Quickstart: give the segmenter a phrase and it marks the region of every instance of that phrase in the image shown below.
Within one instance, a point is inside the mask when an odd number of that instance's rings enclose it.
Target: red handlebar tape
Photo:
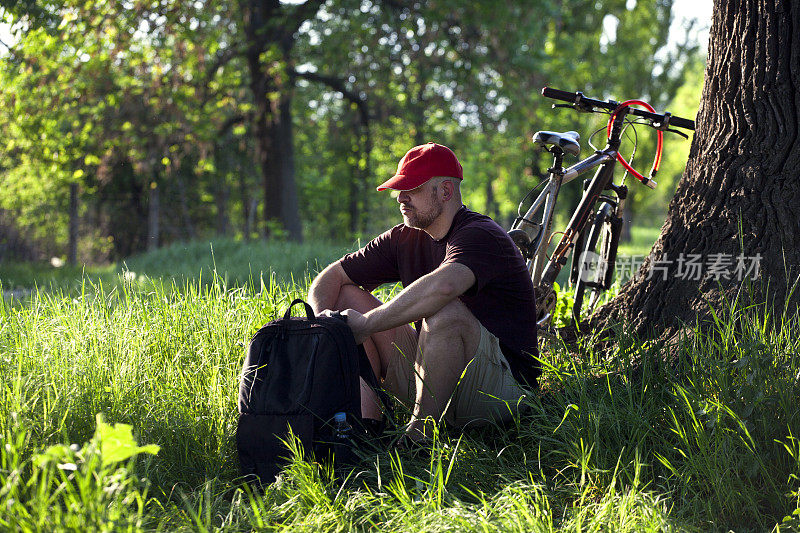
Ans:
[[[646,183],[654,177],[659,168],[662,154],[663,142],[663,132],[657,129],[657,148],[652,169],[648,178],[644,176],[634,169],[623,157],[618,151],[617,158],[624,168],[633,174],[641,183]],[[610,136],[613,122],[617,113],[625,107],[634,105],[645,108],[652,113],[656,112],[652,106],[641,100],[627,100],[619,105],[612,113],[609,120],[607,128],[607,135]]]

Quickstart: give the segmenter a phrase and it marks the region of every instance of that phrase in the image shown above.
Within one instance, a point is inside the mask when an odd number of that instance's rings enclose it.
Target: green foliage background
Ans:
[[[304,17],[288,55],[272,47],[259,58],[276,92],[255,96],[243,55],[249,43],[243,29],[244,5],[212,0],[190,3],[173,0],[115,2],[71,0],[57,3],[3,4],[2,15],[14,32],[14,39],[0,59],[0,237],[12,253],[11,235],[24,242],[28,257],[65,256],[68,237],[70,184],[78,184],[79,255],[85,260],[115,259],[145,250],[152,188],[160,191],[160,243],[217,235],[248,238],[264,232],[262,174],[256,159],[253,124],[254,98],[286,98],[290,103],[292,168],[284,178],[297,181],[300,212],[307,236],[345,241],[373,235],[398,219],[392,198],[374,192],[374,186],[392,174],[399,158],[412,145],[433,140],[453,147],[467,172],[464,186],[467,203],[507,224],[525,192],[538,182],[549,162],[531,149],[530,134],[539,129],[578,129],[585,139],[598,122],[565,110],[551,111],[539,92],[545,84],[602,98],[642,97],[681,116],[694,117],[699,99],[703,68],[699,44],[691,40],[667,46],[672,2],[661,0],[498,3],[493,1],[392,3],[352,0],[322,1],[316,11],[300,12],[304,5],[282,4],[265,24],[265,30],[288,17]],[[685,160],[688,143],[668,138],[661,187],[655,194],[633,187],[632,213],[650,225],[659,224]],[[647,164],[651,133],[643,131],[638,142],[640,167]],[[564,192],[565,208],[580,195],[578,186]]]

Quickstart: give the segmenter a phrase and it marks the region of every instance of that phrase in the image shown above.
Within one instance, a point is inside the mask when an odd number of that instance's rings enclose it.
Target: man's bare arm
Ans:
[[[441,266],[429,274],[418,279],[400,292],[396,297],[363,315],[348,312],[348,322],[358,341],[377,332],[384,331],[431,316],[465,292],[475,283],[475,276],[468,267],[454,262]]]
[[[354,283],[345,272],[340,263],[337,261],[327,267],[315,277],[308,291],[308,301],[315,313],[319,313],[324,310],[329,309],[333,309],[339,296],[342,286],[347,285],[354,285]]]

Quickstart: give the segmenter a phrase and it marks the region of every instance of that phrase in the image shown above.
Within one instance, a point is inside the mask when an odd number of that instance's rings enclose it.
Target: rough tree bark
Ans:
[[[290,73],[288,87],[282,90],[278,110],[278,124],[276,130],[278,151],[280,151],[282,192],[281,201],[281,220],[291,239],[297,241],[302,241],[302,223],[299,212],[299,205],[296,180],[295,181],[294,133],[292,115],[291,111],[295,80]],[[288,57],[289,46],[286,46],[285,52]]]
[[[252,1],[244,2],[244,16],[245,32],[249,46],[246,53],[246,57],[250,76],[250,89],[253,95],[255,108],[253,130],[256,141],[256,158],[262,173],[264,198],[265,203],[264,216],[266,222],[273,220],[281,221],[282,175],[282,165],[278,158],[281,152],[276,145],[277,131],[276,119],[279,112],[276,99],[273,94],[277,91],[269,71],[276,65],[263,65],[262,56],[275,40],[275,29],[270,27],[280,7],[278,0]]]
[[[687,168],[670,205],[667,220],[643,267],[612,302],[598,311],[591,325],[622,321],[629,323],[637,334],[663,337],[679,330],[682,323],[691,323],[730,300],[742,286],[736,269],[739,255],[743,255],[748,268],[757,262],[760,270],[755,301],[768,302],[781,311],[785,303],[796,309],[799,294],[786,291],[797,277],[800,260],[800,14],[800,2],[788,0],[755,0],[741,3],[715,0],[704,87]],[[687,261],[695,253],[702,259],[701,280],[686,279]],[[728,271],[730,278],[711,275],[716,262],[718,271]]]

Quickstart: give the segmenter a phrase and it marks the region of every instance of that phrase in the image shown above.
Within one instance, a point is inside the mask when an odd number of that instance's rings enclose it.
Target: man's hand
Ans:
[[[360,344],[373,334],[392,329],[431,316],[470,288],[476,281],[474,274],[467,266],[457,263],[449,263],[439,267],[434,271],[418,279],[404,289],[393,299],[363,314],[349,308],[341,313],[347,317],[347,322],[353,332],[356,342]],[[324,272],[341,270],[341,265],[336,264]],[[324,308],[322,303],[317,302],[315,309]],[[324,310],[320,315],[330,316],[330,312]]]
[[[346,309],[341,314],[347,317],[347,323],[353,332],[357,344],[361,344],[375,332],[369,331],[367,318],[361,313],[353,309]]]
[[[340,313],[347,318],[346,322],[352,331],[356,342],[356,344],[361,344],[374,333],[367,330],[367,320],[365,316],[357,311],[352,309],[346,309]],[[335,312],[326,309],[316,315],[319,316],[332,317]]]

